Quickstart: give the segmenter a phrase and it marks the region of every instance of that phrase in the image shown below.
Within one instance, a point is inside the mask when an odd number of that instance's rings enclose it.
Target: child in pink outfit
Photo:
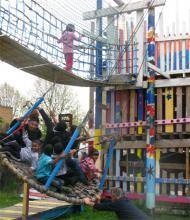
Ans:
[[[88,180],[91,180],[98,177],[99,170],[96,168],[95,163],[99,155],[99,152],[97,150],[93,150],[91,153],[80,161],[80,166],[83,172]]]
[[[65,70],[70,71],[72,69],[73,63],[73,41],[76,40],[78,41],[81,40],[82,36],[77,36],[75,32],[75,28],[73,24],[68,24],[65,31],[63,31],[61,38],[56,42],[61,43],[63,43],[63,51],[65,58],[66,63],[66,67]]]

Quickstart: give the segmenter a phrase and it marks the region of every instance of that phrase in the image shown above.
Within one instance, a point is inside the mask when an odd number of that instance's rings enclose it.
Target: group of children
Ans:
[[[75,141],[69,154],[65,155],[64,150],[66,147],[76,128],[76,126],[72,126],[68,130],[67,124],[63,121],[54,121],[47,115],[43,109],[33,110],[25,125],[12,136],[11,140],[9,139],[3,142],[0,152],[7,152],[19,159],[23,162],[28,163],[30,168],[30,173],[32,173],[40,183],[45,184],[49,177],[55,165],[60,159],[64,159],[63,164],[52,184],[54,186],[59,190],[57,191],[62,191],[63,185],[74,185],[78,182],[82,182],[83,184],[87,184],[91,180],[98,177],[98,170],[95,165],[97,159],[99,154],[97,150],[91,150],[89,155],[83,154],[79,161],[77,154],[78,150],[79,152],[80,137]],[[41,140],[42,134],[39,128],[39,114],[41,114],[46,126],[46,135],[43,142]],[[11,124],[11,127],[19,119],[15,119]]]

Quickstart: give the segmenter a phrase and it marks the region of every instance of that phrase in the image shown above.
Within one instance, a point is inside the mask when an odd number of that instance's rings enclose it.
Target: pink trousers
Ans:
[[[72,69],[73,63],[73,53],[65,53],[64,56],[65,54],[66,67],[64,69],[68,71]]]

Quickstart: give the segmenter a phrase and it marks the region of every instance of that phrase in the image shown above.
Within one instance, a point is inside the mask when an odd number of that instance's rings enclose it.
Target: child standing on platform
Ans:
[[[63,43],[63,51],[65,58],[66,63],[66,67],[64,68],[66,71],[70,71],[72,69],[73,63],[73,42],[74,40],[79,41],[81,40],[82,36],[77,36],[75,32],[75,26],[72,24],[68,24],[65,31],[63,31],[61,38],[56,42],[61,43]]]

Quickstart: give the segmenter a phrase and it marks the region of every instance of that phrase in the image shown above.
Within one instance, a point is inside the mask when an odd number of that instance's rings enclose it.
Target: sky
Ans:
[[[180,31],[181,33],[184,28],[186,26],[185,31],[190,33],[190,0],[168,0],[166,1],[166,5],[164,8],[164,22],[165,26],[164,30],[166,33],[168,28],[172,33],[172,23],[177,21],[176,20],[176,14],[179,18],[179,33]],[[37,78],[36,77],[32,75],[17,69],[5,63],[0,60],[0,84],[6,82],[15,87],[15,89],[19,90],[20,93],[26,96],[29,92],[33,89],[35,81]],[[88,110],[88,100],[89,102],[88,93],[89,89],[87,88],[71,87],[73,88],[75,92],[77,92],[82,109],[86,111]],[[176,6],[177,4],[178,12],[176,12],[176,11]],[[157,13],[157,15],[160,9],[156,9]],[[187,25],[183,25],[185,20],[186,24]],[[42,0],[45,1],[47,0]]]

